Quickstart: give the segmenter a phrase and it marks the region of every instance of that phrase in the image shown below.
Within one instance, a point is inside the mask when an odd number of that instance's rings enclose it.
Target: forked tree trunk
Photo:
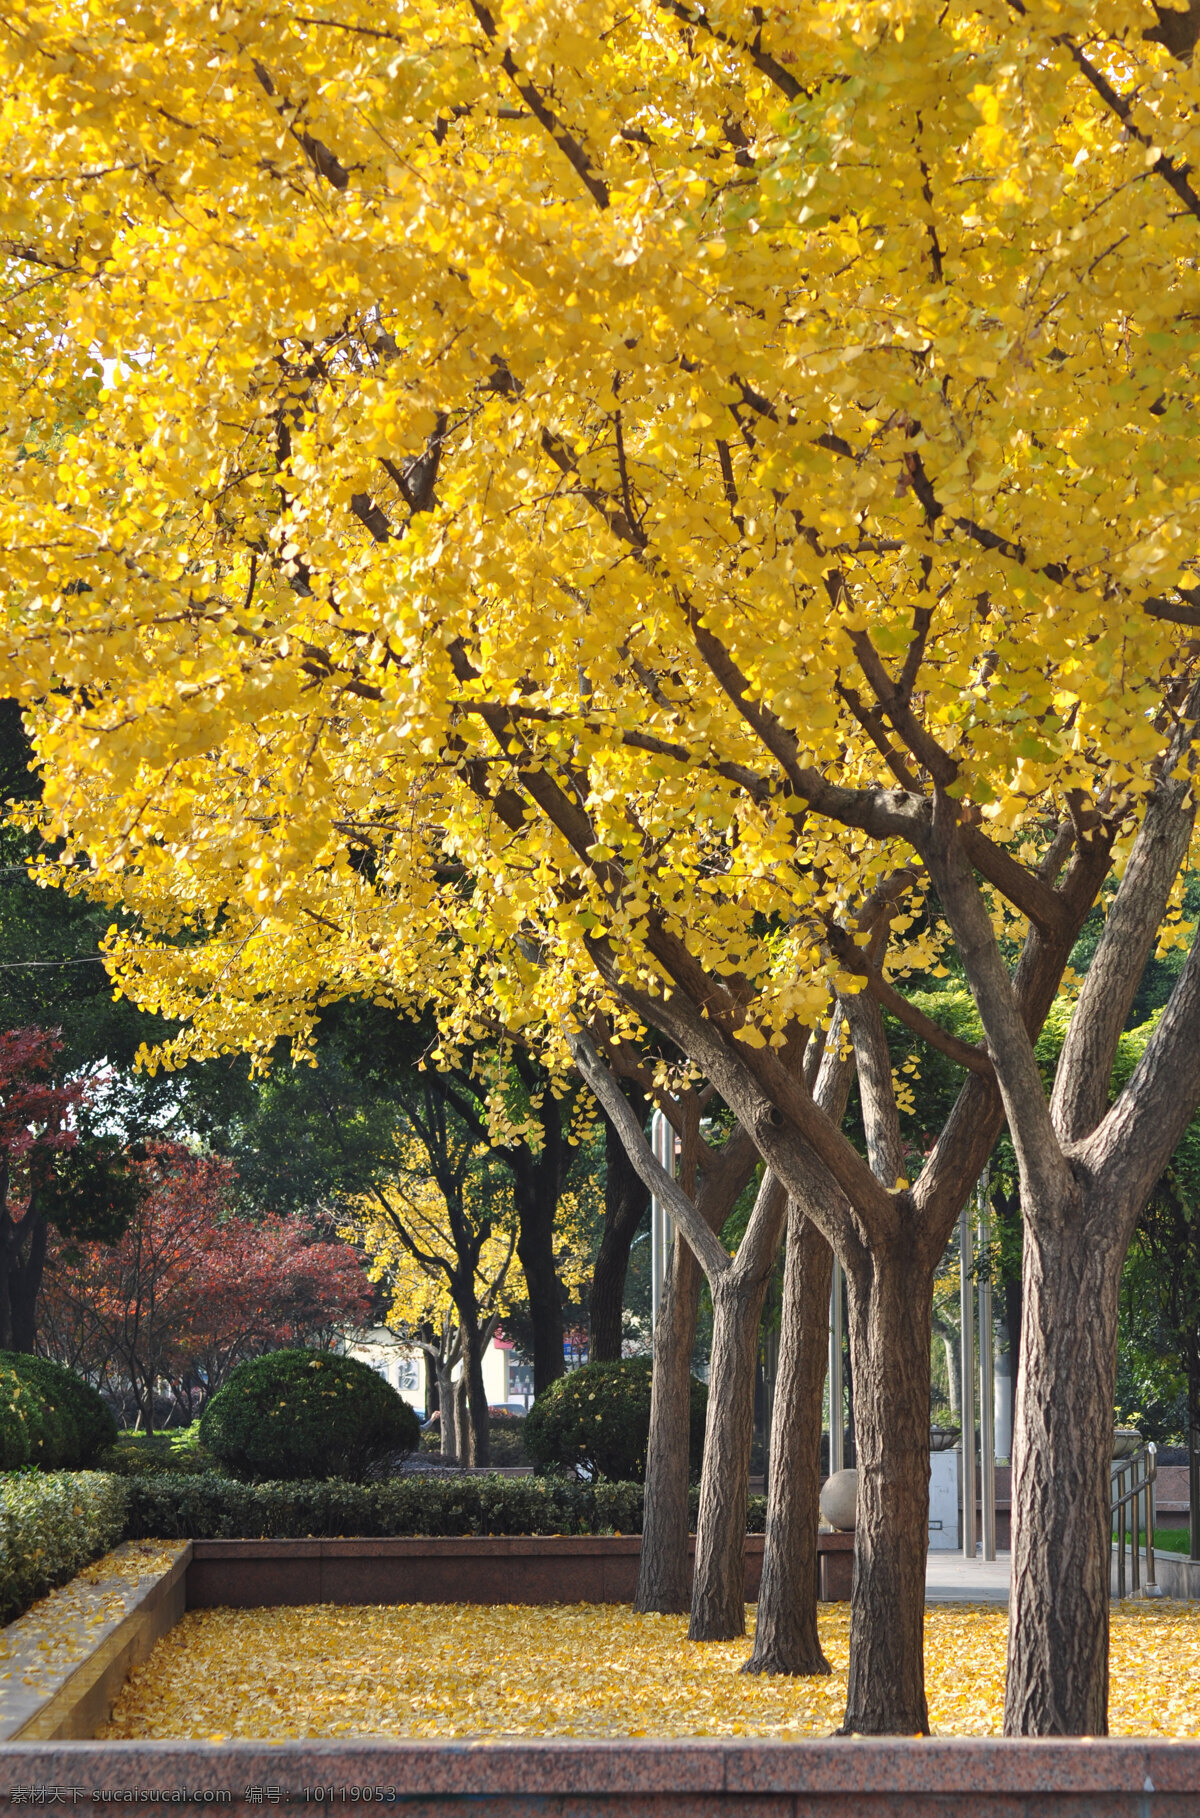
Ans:
[[[778,1368],[771,1438],[771,1462],[764,1557],[753,1652],[741,1670],[748,1673],[825,1674],[831,1670],[820,1643],[817,1621],[818,1530],[823,1390],[827,1367],[828,1315],[832,1267],[831,1247],[793,1199],[789,1206]]]
[[[711,1282],[714,1318],[704,1455],[698,1520],[689,1638],[694,1641],[728,1640],[745,1633],[745,1539],[750,1460],[754,1423],[755,1380],[759,1332],[764,1297],[786,1218],[786,1198],[783,1188],[769,1175],[763,1189],[772,1196],[754,1242],[749,1230],[735,1262]],[[743,1254],[753,1241],[752,1254]]]
[[[468,1419],[467,1432],[468,1459],[459,1447],[460,1463],[469,1463],[473,1466],[486,1466],[489,1462],[489,1416],[482,1371],[482,1356],[485,1345],[481,1343],[479,1329],[474,1320],[464,1318],[460,1310],[460,1321],[462,1326],[464,1363],[463,1378],[465,1382]]]
[[[933,1275],[911,1253],[897,1254],[883,1246],[847,1274],[851,1351],[855,1375],[855,1431],[858,1489],[849,1682],[844,1732],[864,1734],[924,1734],[929,1731],[923,1672],[923,1619],[928,1538],[930,1345]]]
[[[636,1611],[677,1614],[688,1610],[690,1603],[688,1496],[690,1436],[690,1380],[702,1275],[701,1267],[682,1235],[675,1232],[654,1338],[651,1410],[640,1563],[634,1606]]]
[[[1110,1562],[1111,1558],[1110,1476],[1119,1284],[1125,1245],[1113,1241],[1118,1219],[1082,1216],[1028,1221],[1026,1226],[1019,1400],[1013,1462],[1013,1565],[1014,1613],[1010,1631],[1005,1716],[1006,1735],[1105,1735],[1107,1728]]]

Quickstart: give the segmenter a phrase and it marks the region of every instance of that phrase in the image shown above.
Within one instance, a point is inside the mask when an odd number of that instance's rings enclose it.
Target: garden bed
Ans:
[[[1200,1748],[1178,1739],[1200,1733],[1200,1619],[1194,1605],[1123,1604],[1113,1611],[1113,1728],[1149,1741],[1011,1743],[983,1739],[998,1724],[1007,1613],[994,1607],[942,1606],[928,1610],[926,1640],[932,1722],[956,1740],[829,1742],[844,1704],[849,1612],[845,1604],[822,1607],[821,1633],[834,1670],[828,1679],[751,1678],[738,1672],[751,1643],[689,1644],[685,1618],[635,1616],[629,1608],[409,1605],[194,1609],[182,1616],[128,1681],[102,1741],[6,1743],[0,1817],[31,1803],[216,1805],[239,1818],[260,1818],[264,1804],[297,1810],[376,1802],[401,1805],[411,1818],[680,1818],[931,1818],[967,1810],[978,1818],[1142,1818],[1159,1803],[1176,1818],[1200,1814]],[[135,1580],[148,1568],[181,1604],[192,1547],[143,1547],[124,1569]],[[93,1587],[110,1576],[111,1556],[84,1576]],[[78,1580],[38,1609],[80,1592]],[[73,1657],[56,1662],[69,1676],[80,1671]]]
[[[739,1670],[751,1651],[755,1611],[748,1607],[748,1635],[723,1644],[688,1641],[686,1616],[637,1615],[627,1606],[561,1605],[556,1607],[392,1605],[190,1611],[129,1679],[104,1736],[136,1741],[400,1737],[492,1741],[504,1738],[757,1737],[788,1741],[830,1736],[846,1709],[849,1607],[824,1605],[819,1616],[822,1643],[833,1669],[829,1677],[748,1676]],[[1192,1606],[1127,1603],[1112,1610],[1110,1725],[1114,1735],[1200,1737],[1200,1618]],[[930,1724],[936,1735],[1000,1735],[1008,1612],[998,1606],[938,1605],[926,1612],[925,1635]]]

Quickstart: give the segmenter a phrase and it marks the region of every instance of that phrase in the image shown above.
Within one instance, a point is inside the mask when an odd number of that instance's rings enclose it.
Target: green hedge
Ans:
[[[129,1508],[126,1532],[129,1538],[264,1538],[506,1535],[638,1533],[642,1526],[643,1485],[626,1483],[583,1484],[564,1479],[483,1477],[406,1477],[366,1486],[334,1481],[249,1484],[213,1475],[188,1476],[165,1474],[128,1480]],[[763,1532],[765,1498],[750,1498],[748,1529]],[[699,1492],[690,1496],[693,1526]]]
[[[127,1483],[109,1474],[25,1471],[0,1476],[0,1621],[12,1621],[37,1598],[69,1578],[122,1540],[127,1522]]]

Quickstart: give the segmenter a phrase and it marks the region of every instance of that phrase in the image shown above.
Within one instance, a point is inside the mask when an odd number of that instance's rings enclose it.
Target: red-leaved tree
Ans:
[[[79,1239],[115,1239],[125,1227],[142,1194],[131,1160],[113,1139],[94,1135],[80,1125],[89,1090],[86,1080],[61,1078],[54,1063],[62,1047],[56,1032],[28,1027],[0,1033],[0,1349],[34,1350],[38,1304],[52,1228],[60,1245]]]
[[[115,1397],[130,1397],[147,1432],[155,1426],[155,1393],[164,1384],[189,1416],[243,1358],[284,1345],[329,1341],[336,1329],[362,1320],[371,1306],[371,1292],[357,1254],[348,1243],[324,1240],[300,1220],[272,1216],[252,1221],[234,1210],[234,1170],[221,1158],[193,1155],[177,1144],[152,1144],[138,1168],[146,1194],[118,1242],[58,1243],[43,1298],[40,1341],[47,1353],[101,1382]]]

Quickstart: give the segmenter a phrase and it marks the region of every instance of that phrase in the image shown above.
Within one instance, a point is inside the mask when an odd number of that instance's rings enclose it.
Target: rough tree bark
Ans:
[[[1019,1012],[981,892],[967,861],[956,803],[938,788],[926,855],[985,1028],[1018,1161],[1025,1229],[1020,1385],[1013,1457],[1014,1591],[1006,1692],[1006,1734],[1105,1734],[1107,1727],[1109,1484],[1118,1277],[1134,1224],[1200,1099],[1200,951],[1195,943],[1144,1055],[1111,1109],[1107,1109],[1115,1049],[1190,842],[1196,808],[1190,779],[1200,688],[1195,688],[1174,734],[1072,1016],[1048,1104],[1029,1032]]]
[[[670,1254],[669,1272],[654,1338],[651,1425],[648,1447],[642,1542],[635,1605],[640,1612],[681,1613],[690,1608],[695,1578],[689,1558],[688,1488],[690,1477],[690,1380],[700,1292],[704,1272],[689,1241],[677,1230]],[[717,1235],[740,1192],[753,1175],[757,1158],[753,1143],[742,1130],[735,1131],[717,1151],[699,1139],[699,1100],[691,1093],[675,1107],[684,1129],[684,1167],[682,1181],[672,1184],[682,1195],[695,1180],[695,1210],[718,1251]]]
[[[828,1315],[833,1251],[795,1199],[789,1200],[778,1369],[771,1437],[771,1461],[764,1556],[753,1651],[741,1670],[748,1673],[825,1674],[831,1670],[820,1643],[817,1622],[818,1531],[823,1387],[827,1368]]]
[[[892,1255],[877,1246],[871,1258],[847,1270],[850,1342],[855,1368],[855,1430],[858,1482],[852,1620],[857,1642],[851,1654],[845,1733],[928,1733],[928,1718],[924,1687],[923,1622],[928,1523],[930,1346],[933,1269],[918,1273],[912,1266],[907,1233],[899,1233]]]
[[[1010,1637],[1006,1723],[1008,1734],[1107,1734],[1111,1534],[1110,1483],[1120,1271],[1126,1244],[1115,1238],[1109,1219],[1090,1217],[1079,1207],[1059,1221],[1033,1220],[1026,1234],[1024,1266],[1023,1350],[1014,1445],[1013,1576],[1016,1612]]]
[[[688,1505],[690,1434],[690,1381],[702,1272],[691,1249],[678,1231],[671,1248],[654,1335],[650,1430],[648,1440],[642,1538],[634,1607],[638,1612],[683,1613],[689,1609],[691,1593]]]
[[[672,1263],[672,1279],[687,1285],[688,1303],[665,1300],[656,1331],[651,1436],[638,1608],[678,1608],[686,1580],[686,1480],[679,1463],[686,1446],[685,1422],[699,1265],[709,1280],[714,1300],[714,1342],[689,1635],[696,1640],[730,1639],[744,1632],[744,1533],[753,1409],[756,1344],[762,1300],[786,1215],[786,1195],[768,1173],[736,1257],[731,1259],[715,1235],[752,1165],[753,1146],[743,1130],[720,1150],[720,1169],[708,1150],[708,1170],[694,1204],[688,1193],[689,1147],[698,1157],[704,1150],[694,1118],[690,1141],[685,1127],[683,1183],[666,1176],[588,1036],[569,1036],[576,1065],[612,1118],[641,1177],[661,1194],[679,1225]],[[848,1069],[840,1062],[836,1037],[830,1045],[831,1065],[821,1073],[844,1104]]]
[[[717,1150],[706,1142],[699,1131],[703,1095],[690,1088],[675,1097],[661,1095],[663,1109],[682,1139],[681,1178],[677,1181],[662,1169],[614,1073],[602,1062],[590,1038],[581,1031],[567,1037],[576,1066],[618,1132],[629,1157],[647,1189],[661,1195],[677,1225],[654,1338],[651,1413],[640,1564],[635,1609],[675,1614],[690,1607],[687,1502],[690,1429],[690,1375],[702,1270],[711,1281],[732,1266],[717,1234],[756,1166],[756,1148],[748,1133],[738,1127]]]
[[[714,1317],[707,1416],[689,1636],[694,1641],[728,1640],[745,1632],[745,1540],[750,1456],[753,1433],[755,1372],[762,1305],[783,1230],[787,1206],[786,1192],[768,1170],[764,1175],[751,1219],[734,1261],[711,1280]]]
[[[649,1206],[650,1194],[630,1161],[617,1131],[605,1114],[605,1216],[589,1300],[590,1354],[591,1361],[617,1361],[621,1358],[624,1292],[632,1241]],[[629,1082],[623,1087],[635,1115],[644,1128],[650,1102],[638,1086]]]
[[[489,1321],[484,1330],[480,1328],[478,1310],[465,1298],[456,1302],[459,1320],[463,1362],[461,1381],[465,1384],[467,1419],[467,1451],[470,1456],[464,1456],[461,1432],[458,1436],[458,1455],[461,1464],[482,1467],[490,1462],[488,1406],[483,1382],[482,1359],[494,1327],[494,1321]]]

